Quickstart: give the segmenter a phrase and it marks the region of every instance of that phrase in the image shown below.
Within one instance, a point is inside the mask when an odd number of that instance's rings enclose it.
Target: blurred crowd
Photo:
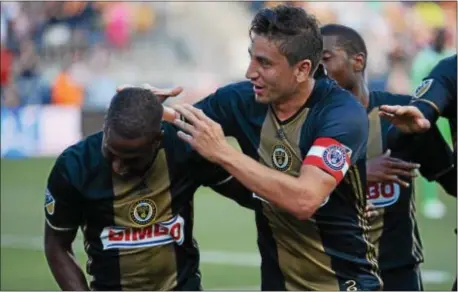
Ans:
[[[49,104],[70,105],[92,109],[103,109],[107,107],[117,85],[124,83],[140,84],[146,82],[161,86],[182,85],[187,89],[188,99],[207,93],[223,83],[242,79],[247,63],[248,27],[252,16],[259,8],[287,2],[164,2],[100,2],[65,1],[59,2],[1,2],[1,74],[0,82],[2,107],[13,107],[35,104]],[[412,92],[413,88],[441,57],[456,53],[456,42],[457,2],[324,2],[289,2],[314,13],[322,25],[333,22],[351,26],[362,34],[368,47],[369,59],[367,74],[371,89],[386,89],[394,92],[407,93]]]

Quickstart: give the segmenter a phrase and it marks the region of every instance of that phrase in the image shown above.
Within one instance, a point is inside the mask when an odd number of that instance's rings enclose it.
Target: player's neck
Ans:
[[[284,99],[278,102],[272,103],[272,107],[278,119],[282,121],[287,120],[295,114],[302,108],[309,98],[313,90],[315,84],[315,80],[311,77],[295,94],[291,96],[287,99]]]
[[[368,87],[364,79],[363,79],[359,81],[361,82],[357,82],[356,86],[351,90],[352,92],[357,98],[366,109],[369,105],[369,95],[370,95]]]

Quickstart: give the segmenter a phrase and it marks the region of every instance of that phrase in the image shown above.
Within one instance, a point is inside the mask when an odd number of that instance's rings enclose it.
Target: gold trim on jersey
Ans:
[[[383,282],[380,275],[380,272],[377,259],[377,252],[375,246],[371,242],[369,235],[370,227],[367,221],[367,217],[365,215],[366,199],[366,195],[362,185],[358,167],[354,164],[348,171],[349,174],[350,184],[352,186],[357,197],[356,204],[357,212],[358,224],[363,230],[363,239],[366,245],[367,250],[366,254],[366,258],[371,265],[372,265],[371,272],[378,280],[382,286]]]

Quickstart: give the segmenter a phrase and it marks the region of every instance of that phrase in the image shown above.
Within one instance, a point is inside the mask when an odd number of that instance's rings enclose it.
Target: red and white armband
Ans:
[[[310,149],[305,158],[302,164],[313,165],[320,168],[328,173],[334,177],[338,184],[342,180],[349,168],[351,163],[350,156],[351,158],[351,149],[334,139],[330,138],[318,138]]]

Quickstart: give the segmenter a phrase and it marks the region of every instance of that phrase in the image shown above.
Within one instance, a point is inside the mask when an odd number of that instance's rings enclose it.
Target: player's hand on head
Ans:
[[[380,108],[380,116],[390,121],[394,125],[401,131],[405,133],[419,133],[427,131],[431,126],[430,122],[426,119],[422,113],[417,107],[413,106],[402,106],[396,105],[392,106],[386,105],[382,105]]]
[[[145,83],[140,86],[137,87],[141,88],[151,90],[159,99],[161,103],[165,102],[166,99],[170,97],[175,97],[182,93],[184,88],[180,87],[176,87],[169,89],[163,89],[155,87]],[[117,92],[118,92],[126,88],[131,88],[136,86],[128,84],[123,84],[117,88]]]
[[[178,136],[183,140],[187,142],[201,155],[212,162],[218,163],[219,159],[226,153],[227,147],[231,147],[227,142],[223,131],[220,125],[205,115],[202,110],[198,109],[191,105],[187,104],[177,104],[172,107],[181,115],[182,119],[175,119],[174,124],[183,130],[178,132]]]
[[[412,179],[417,176],[417,171],[420,165],[416,163],[407,162],[397,158],[391,157],[391,152],[392,151],[388,150],[382,155],[374,158],[367,161],[367,179],[368,183],[385,183],[392,182],[397,183],[404,187],[409,187],[409,183],[403,178]]]

